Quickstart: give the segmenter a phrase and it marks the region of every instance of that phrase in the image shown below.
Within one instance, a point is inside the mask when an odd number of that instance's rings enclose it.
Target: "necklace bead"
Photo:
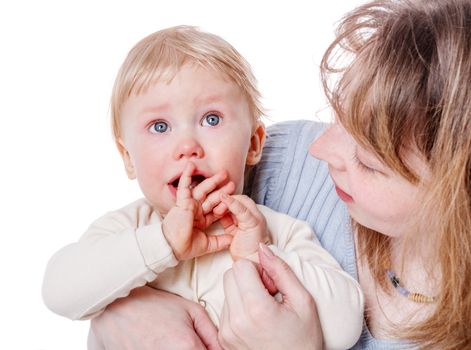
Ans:
[[[386,272],[388,277],[391,282],[392,285],[399,293],[407,298],[412,301],[418,303],[432,303],[436,302],[437,298],[434,296],[428,296],[420,293],[408,291],[401,283],[399,277],[396,276],[391,270],[387,270]]]

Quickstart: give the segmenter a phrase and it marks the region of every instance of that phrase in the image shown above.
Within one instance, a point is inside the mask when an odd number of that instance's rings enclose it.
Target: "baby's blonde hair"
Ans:
[[[176,26],[156,32],[144,38],[135,45],[128,54],[119,71],[114,84],[111,101],[111,118],[113,135],[116,141],[121,136],[120,124],[121,110],[123,105],[132,94],[138,95],[145,92],[152,85],[159,81],[171,81],[184,64],[191,63],[223,74],[238,86],[247,100],[250,112],[255,122],[263,115],[260,99],[260,94],[257,88],[256,80],[248,63],[233,46],[220,37],[210,33],[204,32],[195,27],[189,26]]]

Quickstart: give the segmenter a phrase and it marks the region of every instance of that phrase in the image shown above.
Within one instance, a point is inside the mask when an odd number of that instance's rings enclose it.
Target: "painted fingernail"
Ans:
[[[266,257],[270,259],[270,258],[274,257],[274,255],[272,251],[263,243],[260,242],[259,245],[259,249],[262,254]]]

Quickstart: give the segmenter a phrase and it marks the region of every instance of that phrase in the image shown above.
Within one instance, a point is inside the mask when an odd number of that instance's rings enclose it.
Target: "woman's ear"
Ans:
[[[118,138],[116,142],[117,146],[118,149],[123,160],[125,168],[128,178],[132,180],[136,178],[135,170],[129,153],[121,138]]]
[[[248,151],[246,162],[247,165],[252,166],[258,163],[261,157],[262,153],[263,146],[265,142],[265,138],[266,134],[265,132],[265,128],[262,122],[258,121],[255,129],[251,137],[250,143],[250,147]]]

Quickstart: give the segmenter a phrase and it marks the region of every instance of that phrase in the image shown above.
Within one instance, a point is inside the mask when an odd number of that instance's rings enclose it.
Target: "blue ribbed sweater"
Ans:
[[[358,280],[357,273],[355,251],[349,216],[347,210],[336,194],[325,163],[311,157],[308,153],[309,144],[322,133],[327,125],[310,121],[300,120],[275,124],[268,128],[268,134],[261,161],[250,173],[245,192],[251,196],[256,202],[263,204],[275,210],[308,222],[315,232],[321,243],[338,261],[346,272]],[[352,349],[410,349],[411,345],[404,342],[388,340],[380,340],[373,338],[365,325],[362,334],[358,342]]]

